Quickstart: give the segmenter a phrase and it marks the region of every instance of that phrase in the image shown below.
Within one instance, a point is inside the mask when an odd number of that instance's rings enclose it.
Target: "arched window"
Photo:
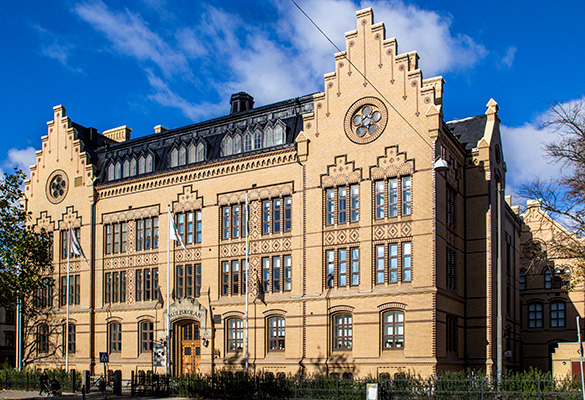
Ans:
[[[234,138],[233,145],[233,153],[236,154],[241,153],[241,137],[238,133]]]
[[[170,155],[171,161],[171,167],[175,167],[178,166],[178,151],[176,148],[172,150]]]
[[[144,157],[140,157],[139,159],[138,166],[138,174],[144,174],[145,172],[145,159]]]
[[[271,127],[267,127],[264,131],[264,147],[271,147],[274,145],[274,141],[273,130]]]
[[[550,307],[550,327],[553,328],[561,327],[565,327],[565,315],[566,317],[565,308],[565,302],[556,301],[555,302],[551,302]]]
[[[383,326],[383,345],[382,347],[384,350],[389,349],[404,348],[404,312],[400,310],[391,310],[382,314]]]
[[[148,352],[152,351],[153,347],[154,331],[154,325],[152,321],[144,321],[140,323],[140,330],[139,328],[140,336],[140,346],[141,352]]]
[[[146,173],[152,172],[153,170],[153,158],[152,154],[149,154],[146,159]]]
[[[548,268],[546,268],[544,272],[544,288],[547,289],[551,289],[552,287],[552,274],[550,269]]]
[[[136,168],[137,166],[136,159],[133,158],[130,162],[130,176],[135,176],[137,171]]]
[[[188,163],[193,163],[197,161],[196,154],[196,148],[194,144],[192,142],[189,147],[188,156]]]
[[[256,130],[254,134],[254,149],[261,149],[262,147],[262,134],[260,130]]]
[[[108,168],[108,180],[110,181],[115,179],[115,176],[114,165],[115,164],[111,163]]]
[[[284,131],[283,127],[279,124],[277,124],[274,129],[274,145],[279,145],[284,143]]]
[[[352,326],[352,314],[348,313],[341,313],[333,315],[333,350],[352,350],[352,339],[353,335]]]
[[[205,159],[205,148],[203,143],[199,143],[197,147],[197,160],[198,162],[206,160]]]
[[[179,151],[179,165],[185,165],[187,161],[186,158],[186,149],[183,147],[181,147]]]
[[[249,131],[245,133],[244,140],[244,151],[246,151],[247,152],[252,150],[253,149],[252,144],[253,140],[252,135]]]
[[[528,303],[528,328],[543,328],[543,304],[539,302]]]
[[[128,177],[130,173],[130,167],[129,162],[127,159],[123,164],[123,172],[122,174],[124,178]]]
[[[120,179],[121,177],[121,165],[120,163],[116,163],[115,166],[115,179]]]
[[[224,156],[228,156],[232,154],[233,152],[233,142],[231,137],[230,136],[226,136],[226,137],[224,140]]]
[[[280,316],[276,316],[268,319],[268,340],[267,338],[268,346],[268,351],[285,351],[285,321],[284,317]]]
[[[231,318],[227,320],[227,351],[230,352],[238,351],[243,349],[243,322],[241,318]]]
[[[113,322],[108,325],[108,343],[109,341],[108,347],[110,352],[120,352],[122,345],[122,328],[121,323],[117,322]]]

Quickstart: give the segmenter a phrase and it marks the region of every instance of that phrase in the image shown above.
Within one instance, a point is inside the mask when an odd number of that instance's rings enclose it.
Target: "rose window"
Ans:
[[[68,181],[66,175],[61,171],[55,171],[50,177],[47,184],[46,191],[47,196],[50,201],[55,204],[60,202],[64,199],[67,194],[68,190]]]
[[[365,97],[356,101],[347,111],[344,122],[344,129],[347,136],[350,140],[358,144],[364,144],[372,142],[382,134],[388,122],[388,113],[385,104],[380,100],[374,97]]]
[[[356,134],[360,137],[362,137],[367,134],[365,133],[374,134],[379,128],[378,124],[382,116],[380,111],[375,110],[371,105],[366,105],[354,116],[352,122],[356,130]]]

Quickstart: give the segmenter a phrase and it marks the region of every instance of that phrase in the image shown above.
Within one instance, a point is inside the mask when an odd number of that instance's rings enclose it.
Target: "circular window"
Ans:
[[[387,123],[387,119],[388,115],[386,107],[379,99],[372,97],[366,97],[357,101],[351,106],[346,114],[344,127],[346,134],[351,141],[360,144],[365,144],[371,142],[381,135]]]
[[[69,186],[67,176],[63,171],[54,171],[51,175],[47,181],[47,185],[46,190],[47,197],[53,204],[60,203],[64,199],[67,194]]]

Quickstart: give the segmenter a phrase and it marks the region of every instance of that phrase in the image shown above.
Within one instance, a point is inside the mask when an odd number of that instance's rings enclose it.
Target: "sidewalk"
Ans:
[[[27,399],[48,400],[47,396],[39,396],[37,391],[2,390],[0,391],[0,399]],[[111,400],[121,399],[128,400],[146,400],[159,399],[161,398],[149,397],[141,397],[119,396],[115,396],[111,394],[108,394],[106,399]],[[81,400],[83,396],[79,393],[64,393],[61,397],[64,400]],[[94,399],[92,400],[104,399],[105,396],[99,393],[86,394],[86,399]],[[184,398],[170,398],[174,400],[189,400]],[[59,397],[54,398],[59,400]]]

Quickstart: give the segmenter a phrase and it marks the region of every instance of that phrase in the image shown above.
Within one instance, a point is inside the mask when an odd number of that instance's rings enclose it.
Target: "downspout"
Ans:
[[[96,179],[94,179],[92,183],[91,208],[91,224],[90,247],[90,324],[90,375],[95,375],[95,341],[96,337],[95,322],[95,275],[96,267],[95,258],[96,252],[95,248],[96,242],[96,206],[98,199],[97,192],[94,185],[95,185]]]

